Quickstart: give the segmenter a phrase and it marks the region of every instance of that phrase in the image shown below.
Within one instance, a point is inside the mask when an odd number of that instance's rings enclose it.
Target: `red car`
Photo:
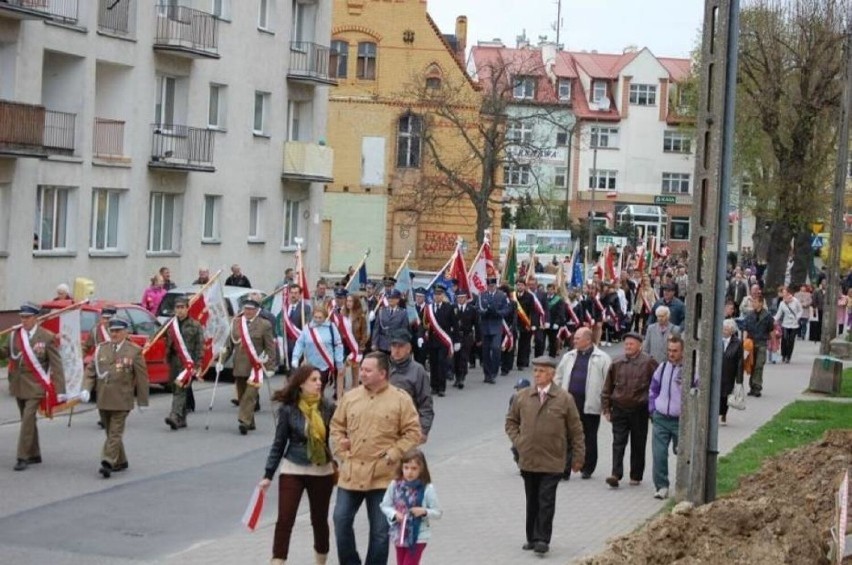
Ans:
[[[90,333],[99,320],[102,308],[106,306],[112,306],[116,308],[118,317],[130,322],[130,333],[129,338],[140,347],[144,347],[148,340],[152,336],[160,329],[161,325],[153,315],[140,305],[101,300],[96,300],[88,303],[81,307],[81,339],[84,345]],[[145,356],[150,384],[165,384],[169,382],[169,368],[166,361],[165,342],[165,337],[161,337],[146,353]],[[42,309],[46,311],[60,309],[71,305],[71,300],[59,300],[46,302],[41,304]],[[94,351],[84,351],[84,363],[88,364]]]

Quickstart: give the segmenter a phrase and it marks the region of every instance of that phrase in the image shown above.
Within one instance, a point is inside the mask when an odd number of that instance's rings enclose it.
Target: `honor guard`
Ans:
[[[111,306],[104,306],[101,311],[99,322],[91,329],[83,347],[84,355],[87,356],[94,353],[95,348],[100,344],[111,340],[110,339],[108,325],[110,320],[116,315],[117,311],[115,307]]]
[[[285,338],[285,345],[284,358],[288,360],[292,357],[292,350],[301,333],[303,327],[309,323],[312,318],[312,307],[303,300],[302,295],[302,287],[294,283],[288,287],[288,302],[285,307],[284,318],[282,322],[284,326],[283,331]]]
[[[515,361],[518,333],[518,306],[516,301],[510,299],[508,311],[504,316],[504,320],[510,337],[504,340],[502,344],[500,359],[501,376],[507,376],[511,371]],[[512,289],[507,285],[501,285],[501,289],[507,297],[511,296]]]
[[[406,311],[399,306],[401,295],[400,291],[396,289],[391,289],[384,294],[388,304],[387,306],[380,306],[376,321],[375,330],[372,335],[372,345],[374,351],[380,351],[386,354],[390,354],[390,338],[395,330],[408,329],[408,317]]]
[[[501,346],[503,335],[504,317],[510,312],[510,305],[507,295],[503,292],[497,289],[497,278],[489,276],[486,280],[487,290],[479,295],[479,305],[480,325],[482,332],[482,365],[484,373],[484,382],[491,384],[496,384],[496,375],[500,368]]]
[[[189,300],[184,297],[180,297],[175,300],[175,315],[167,332],[167,359],[170,370],[170,379],[173,389],[172,407],[169,416],[165,418],[165,423],[173,430],[186,427],[187,394],[191,387],[193,378],[205,368],[201,366],[204,350],[204,332],[200,323],[194,319],[188,316],[189,308]]]
[[[425,334],[424,318],[426,305],[426,296],[427,292],[425,288],[419,287],[414,290],[415,309],[417,314],[417,320],[413,323],[417,326],[412,328],[413,344],[412,342],[414,360],[425,367],[428,355],[424,346]]]
[[[441,397],[445,396],[447,376],[453,354],[461,349],[458,334],[458,322],[455,306],[447,302],[446,286],[436,283],[434,291],[434,302],[425,307],[424,326],[426,330],[426,346],[429,360],[430,382],[432,393]]]
[[[459,389],[463,389],[468,371],[472,352],[476,344],[481,341],[479,325],[479,316],[476,306],[470,300],[467,292],[461,290],[456,294],[457,304],[457,313],[459,325],[459,336],[460,348],[454,355],[454,371],[455,377],[454,386]]]

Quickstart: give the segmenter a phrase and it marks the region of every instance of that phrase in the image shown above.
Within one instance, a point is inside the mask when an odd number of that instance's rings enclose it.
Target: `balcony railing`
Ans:
[[[48,110],[42,106],[0,100],[0,152],[41,156],[51,153],[64,154],[74,154],[76,114]]]
[[[313,143],[294,141],[289,141],[284,144],[282,179],[304,182],[333,182],[333,164],[334,154],[333,149],[327,146]]]
[[[204,128],[195,128],[182,125],[164,124],[152,124],[152,151],[149,166],[155,167],[210,172],[216,171],[213,164],[214,131]]]
[[[303,80],[328,84],[337,84],[337,64],[338,56],[336,51],[324,46],[310,42],[290,42],[290,56],[288,72],[288,77],[297,80]]]
[[[97,158],[106,159],[124,158],[124,121],[100,118],[95,118],[94,126],[93,145],[93,156]]]
[[[99,0],[98,23],[98,28],[103,31],[121,35],[128,35],[131,31],[130,26],[131,6],[134,0]]]
[[[154,43],[154,49],[173,51],[177,54],[184,54],[191,57],[203,57],[218,58],[218,26],[219,20],[212,14],[183,6],[165,5],[157,5],[156,10],[156,31]]]
[[[8,11],[19,17],[25,18],[29,17],[38,18],[53,19],[68,23],[75,23],[78,18],[78,0],[0,0],[0,12],[4,11]]]

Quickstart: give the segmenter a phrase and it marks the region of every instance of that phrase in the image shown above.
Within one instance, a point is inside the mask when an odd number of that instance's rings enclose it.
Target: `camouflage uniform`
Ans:
[[[166,421],[173,429],[186,427],[187,395],[192,383],[183,388],[175,384],[175,379],[184,369],[179,352],[179,346],[173,339],[170,333],[167,333],[167,341],[166,346],[167,358],[170,368],[170,381],[173,386],[173,397],[171,411]],[[204,368],[200,366],[203,357],[204,349],[204,331],[199,322],[187,316],[184,320],[178,322],[179,328],[188,352],[195,366],[196,371]]]

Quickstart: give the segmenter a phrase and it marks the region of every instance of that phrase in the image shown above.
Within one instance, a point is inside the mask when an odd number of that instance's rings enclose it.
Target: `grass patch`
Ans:
[[[843,374],[841,384],[841,388],[839,396],[848,398],[852,397],[852,368],[843,371]]]
[[[852,427],[852,404],[823,401],[797,401],[785,407],[751,436],[719,460],[717,475],[717,491],[720,496],[737,488],[740,477],[756,472],[764,460],[786,450],[810,443],[821,437],[827,429],[847,429]],[[848,387],[852,381],[851,377],[844,377],[844,384]]]

